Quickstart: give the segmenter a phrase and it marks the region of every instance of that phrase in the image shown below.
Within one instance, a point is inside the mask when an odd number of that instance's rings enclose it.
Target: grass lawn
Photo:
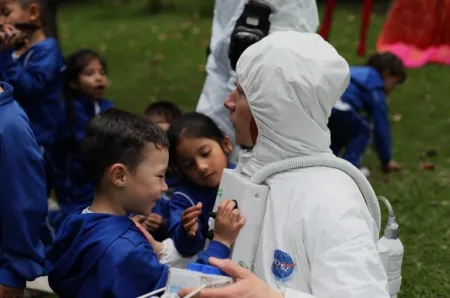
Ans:
[[[397,213],[401,229],[401,236],[406,252],[403,269],[403,285],[400,297],[450,297],[450,102],[447,97],[449,93],[450,67],[430,66],[423,69],[410,71],[408,81],[391,95],[390,110],[394,120],[392,126],[395,159],[405,167],[402,172],[385,178],[378,174],[373,175],[372,182],[378,193],[390,199]],[[194,109],[203,85],[206,58],[205,51],[209,40],[211,20],[209,16],[201,17],[212,5],[212,1],[189,0],[177,1],[175,10],[150,17],[142,13],[144,0],[134,0],[127,4],[103,4],[99,1],[90,0],[91,4],[62,7],[59,17],[62,43],[65,54],[82,47],[89,47],[103,52],[108,61],[111,84],[108,95],[118,107],[135,112],[142,112],[151,101],[165,99],[174,101],[187,111]],[[359,7],[353,8],[344,6],[336,13],[331,42],[352,65],[364,62],[355,57],[359,28]],[[372,49],[385,16],[378,15],[373,18],[369,40]],[[423,159],[437,164],[435,171],[421,171],[418,166]],[[374,154],[370,152],[364,163],[375,171],[378,164]],[[437,156],[423,158],[423,153],[429,149],[437,149]],[[196,2],[201,3],[200,13],[196,13],[191,4],[195,6]]]

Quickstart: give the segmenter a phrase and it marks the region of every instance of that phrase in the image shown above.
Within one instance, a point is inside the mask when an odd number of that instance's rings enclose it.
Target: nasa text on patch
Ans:
[[[284,282],[290,279],[294,271],[295,263],[294,263],[292,258],[286,253],[280,250],[275,250],[271,270],[277,280]]]

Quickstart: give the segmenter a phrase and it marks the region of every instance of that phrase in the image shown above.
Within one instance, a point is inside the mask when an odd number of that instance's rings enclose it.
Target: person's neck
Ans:
[[[46,39],[45,33],[43,28],[39,28],[32,34],[31,35],[28,39],[27,45],[20,49],[15,51],[15,54],[19,55],[19,56],[25,53],[29,48],[38,43]]]
[[[96,213],[102,213],[114,215],[123,216],[127,215],[127,213],[123,207],[114,203],[118,201],[114,194],[96,191],[95,193],[93,202],[89,208],[90,211]]]

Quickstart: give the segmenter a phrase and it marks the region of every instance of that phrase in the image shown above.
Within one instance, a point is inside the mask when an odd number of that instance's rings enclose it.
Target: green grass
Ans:
[[[406,252],[403,269],[404,281],[400,297],[450,297],[450,135],[450,102],[447,97],[450,69],[439,66],[429,66],[419,70],[410,71],[407,82],[392,94],[390,101],[390,113],[402,115],[401,121],[392,124],[395,158],[405,167],[401,173],[392,175],[387,179],[379,174],[373,175],[372,182],[378,194],[390,199],[398,215],[401,231],[401,236]],[[210,35],[211,17],[202,17],[212,6],[212,2],[191,0],[178,1],[173,11],[151,16],[142,13],[144,1],[134,0],[129,4],[87,4],[63,7],[59,15],[62,43],[65,54],[82,47],[88,47],[102,51],[108,61],[111,84],[108,95],[119,108],[141,113],[152,100],[166,99],[176,102],[185,110],[193,110],[202,88],[204,77],[205,51]],[[336,13],[331,42],[352,65],[364,62],[356,57],[356,43],[359,33],[359,8],[343,7]],[[437,149],[438,156],[426,159],[437,164],[436,171],[419,171],[419,164],[423,160],[422,153],[431,148]],[[384,16],[374,16],[370,29],[369,42],[373,49],[379,31],[383,23]],[[371,151],[365,161],[374,171],[377,167],[377,159]],[[202,3],[198,13],[190,6],[196,2]]]

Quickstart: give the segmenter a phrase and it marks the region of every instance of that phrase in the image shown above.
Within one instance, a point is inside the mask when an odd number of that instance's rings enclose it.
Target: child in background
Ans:
[[[168,170],[166,177],[166,183],[168,184],[169,190],[163,194],[162,200],[158,200],[150,215],[146,217],[140,216],[134,218],[145,227],[157,241],[162,241],[170,237],[168,229],[168,224],[170,220],[169,202],[168,201],[173,193],[173,188],[176,184],[179,178],[172,171]],[[182,116],[182,111],[173,103],[166,101],[159,101],[149,105],[144,113],[144,117],[161,127],[166,133],[169,128],[171,123]]]
[[[209,226],[209,214],[214,206],[223,170],[229,167],[228,156],[232,150],[232,144],[230,138],[226,136],[210,118],[200,113],[193,112],[185,114],[171,125],[168,131],[168,135],[170,143],[170,160],[172,165],[177,168],[182,178],[180,184],[169,201],[171,221],[169,227],[169,231],[174,242],[176,248],[181,255],[188,256],[194,255],[204,248]],[[191,229],[198,230],[199,231],[195,232]]]
[[[91,205],[85,208],[82,207],[68,216],[59,229],[54,246],[48,255],[47,269],[50,286],[59,297],[137,297],[165,286],[167,281],[169,268],[158,261],[162,249],[152,241],[151,237],[128,217],[130,213],[147,215],[167,188],[164,178],[169,158],[167,136],[158,126],[136,115],[112,108],[91,120],[88,124],[82,146],[83,164],[95,187],[95,196]],[[229,248],[236,238],[246,219],[237,220],[240,212],[233,210],[235,203],[231,201],[221,204],[223,213],[216,228],[215,239],[210,244],[207,250],[199,254],[197,262],[207,264],[209,257],[227,258],[230,252]]]
[[[62,213],[60,220],[66,216],[74,209],[83,204],[90,205],[94,196],[94,188],[92,183],[87,177],[82,167],[80,147],[88,121],[95,116],[107,110],[113,106],[112,102],[104,98],[106,88],[108,84],[108,79],[106,74],[107,68],[106,63],[99,54],[92,50],[84,49],[74,53],[67,58],[67,65],[64,86],[64,112],[61,118],[54,150],[52,154],[52,161],[56,170],[53,180],[55,193]],[[53,225],[58,226],[57,222]]]
[[[0,0],[0,22],[3,26],[0,30],[0,78],[14,87],[14,97],[24,109],[30,120],[32,129],[42,152],[50,151],[55,139],[60,111],[60,101],[63,82],[64,60],[56,39],[45,37],[42,19],[43,14],[39,0]],[[46,164],[47,172],[50,170]]]
[[[154,103],[153,103],[148,106],[144,113],[144,117],[150,120],[154,123],[161,127],[166,133],[169,128],[171,123],[182,116],[182,111],[173,103],[166,101],[159,101]]]
[[[366,112],[372,121],[376,149],[380,159],[383,170],[387,172],[399,170],[399,165],[392,160],[391,138],[386,97],[397,85],[403,83],[406,78],[406,71],[401,60],[391,53],[378,53],[369,58],[366,66],[350,68],[351,79],[348,87],[339,101],[335,104],[328,124],[331,134],[331,148],[334,154],[338,155],[345,146],[343,158],[359,168],[364,153],[370,142],[371,130],[369,120],[360,113]]]

